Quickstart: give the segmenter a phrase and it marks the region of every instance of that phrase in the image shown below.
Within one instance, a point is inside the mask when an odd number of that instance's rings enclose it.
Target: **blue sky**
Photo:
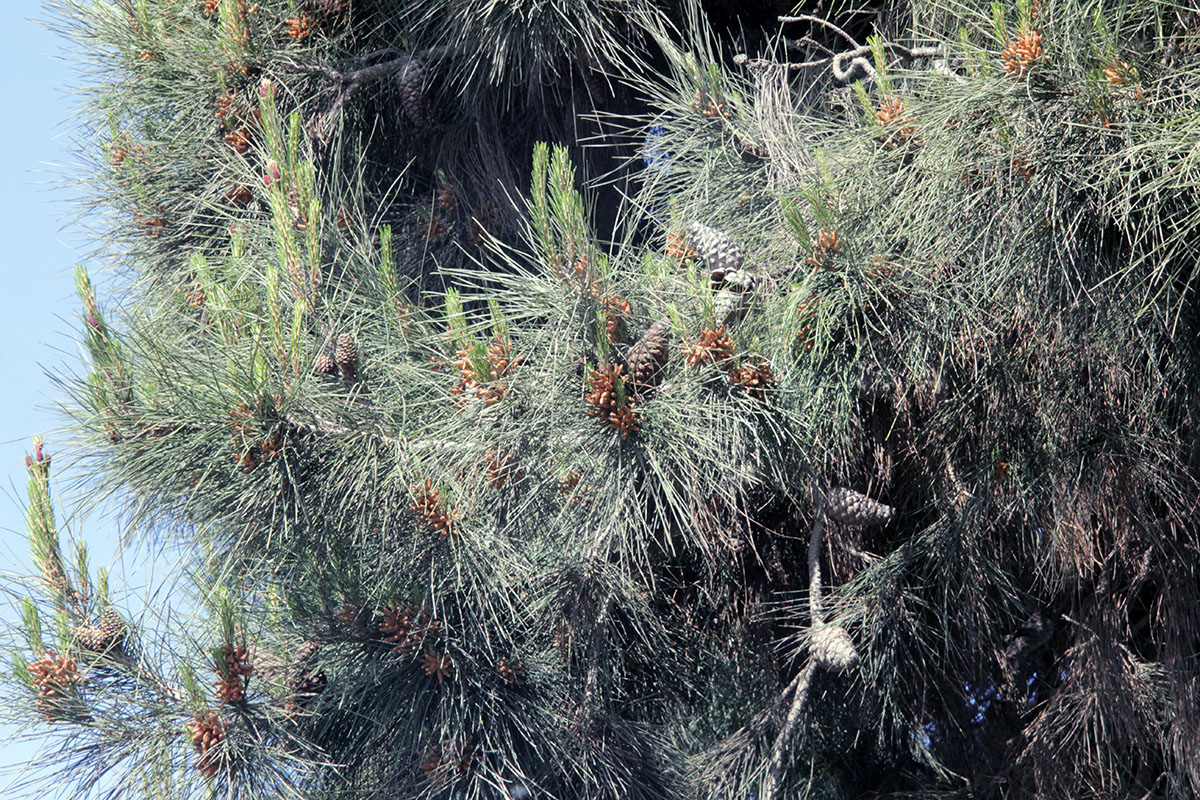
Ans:
[[[60,462],[64,467],[70,454],[57,444],[66,437],[53,434],[67,422],[52,409],[59,396],[45,373],[46,368],[60,370],[75,360],[78,351],[73,332],[77,304],[73,289],[72,268],[84,246],[79,232],[61,228],[70,212],[65,191],[51,189],[62,173],[71,171],[71,102],[64,93],[73,71],[59,56],[65,44],[31,20],[41,15],[37,0],[10,0],[0,4],[0,28],[7,33],[0,53],[5,79],[0,87],[5,112],[0,119],[0,188],[0,223],[4,248],[0,297],[0,343],[0,479],[0,568],[4,575],[32,572],[25,545],[21,504],[25,490],[24,454],[31,451],[30,436],[41,433],[47,437],[46,452],[63,454]],[[0,746],[0,797],[10,800],[47,796],[13,786],[13,765],[30,758],[36,751],[28,745]],[[92,518],[84,531],[94,565],[107,565],[114,556],[115,527],[104,519]],[[0,591],[0,616],[7,620],[14,616],[9,593]],[[103,287],[103,275],[93,270],[93,279]],[[70,497],[59,496],[71,508]]]

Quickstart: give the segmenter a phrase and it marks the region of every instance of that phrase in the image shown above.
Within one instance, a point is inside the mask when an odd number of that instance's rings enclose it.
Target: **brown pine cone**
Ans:
[[[326,352],[322,352],[316,358],[314,362],[314,371],[319,374],[332,376],[337,374],[338,370],[337,364],[331,356]]]
[[[119,649],[123,646],[127,633],[127,627],[120,614],[110,607],[103,611],[99,622],[96,626],[72,628],[72,633],[79,647],[90,652],[101,653],[114,649]]]
[[[321,646],[318,642],[312,641],[306,641],[298,647],[293,658],[293,664],[297,666],[302,666],[308,663],[319,651]]]
[[[342,332],[337,336],[334,349],[334,359],[345,377],[354,377],[358,364],[358,352],[354,336],[348,332]]]
[[[643,336],[629,351],[626,359],[629,371],[631,387],[635,393],[657,386],[661,380],[663,369],[668,361],[671,353],[671,339],[670,320],[664,317],[653,323]]]
[[[419,127],[425,126],[429,120],[429,100],[424,85],[427,73],[423,65],[415,59],[410,59],[397,76],[396,80],[399,88],[401,105],[405,115],[413,124]]]

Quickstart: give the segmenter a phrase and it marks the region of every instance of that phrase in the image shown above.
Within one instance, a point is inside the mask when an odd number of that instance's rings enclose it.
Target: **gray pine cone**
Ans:
[[[751,295],[747,293],[740,293],[723,288],[717,295],[714,301],[714,315],[718,326],[732,327],[745,318],[751,304]]]
[[[846,488],[838,487],[829,490],[826,494],[824,508],[826,514],[835,521],[855,525],[885,524],[892,516],[894,512],[893,508],[872,499],[861,493]]]
[[[653,323],[639,341],[630,348],[626,357],[626,362],[631,383],[635,391],[656,386],[661,381],[662,371],[670,357],[672,336],[670,328],[670,321],[666,316]]]
[[[757,287],[757,280],[754,274],[746,270],[737,270],[726,273],[724,281],[724,288],[741,293],[749,293],[754,291]]]
[[[811,635],[810,646],[810,653],[817,663],[834,672],[841,672],[857,663],[859,658],[851,638],[846,630],[840,626],[823,624],[815,627]]]
[[[757,281],[753,274],[744,270],[735,270],[725,274],[723,283],[715,298],[714,309],[717,325],[732,326],[743,319],[751,306]]]
[[[714,286],[720,286],[727,278],[728,273],[739,271],[744,261],[744,255],[741,247],[726,234],[701,223],[692,221],[686,224],[684,229],[691,241],[692,246],[710,271],[710,275]]]

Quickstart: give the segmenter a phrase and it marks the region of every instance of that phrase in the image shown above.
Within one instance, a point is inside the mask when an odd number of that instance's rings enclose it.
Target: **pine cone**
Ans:
[[[97,628],[88,626],[72,627],[71,633],[77,645],[83,650],[91,652],[105,652],[108,648],[109,644]]]
[[[427,73],[425,67],[415,59],[410,59],[397,76],[401,105],[405,114],[414,125],[422,127],[429,123],[429,100],[424,88],[424,84]]]
[[[421,660],[422,668],[427,675],[437,678],[439,684],[452,677],[454,670],[453,660],[443,651],[430,649],[425,652]]]
[[[621,432],[622,438],[627,438],[629,434],[637,431],[639,427],[638,417],[629,403],[629,398],[625,397],[624,402],[618,403],[621,385],[627,385],[622,364],[611,364],[592,369],[588,380],[589,392],[583,397],[588,407],[587,412]]]
[[[246,645],[233,645],[226,643],[221,648],[224,670],[218,669],[218,679],[215,683],[217,695],[222,703],[235,704],[241,703],[245,701],[246,679],[255,672]]]
[[[421,623],[420,610],[414,605],[410,604],[403,607],[392,607],[383,609],[384,618],[379,625],[380,633],[384,634],[383,641],[394,644],[393,653],[399,655],[410,655],[422,645],[424,637],[424,629]]]
[[[358,352],[354,337],[349,332],[342,332],[337,337],[334,350],[334,358],[344,377],[354,377],[358,364]]]
[[[717,295],[714,301],[714,316],[718,327],[728,327],[734,325],[745,317],[750,305],[748,295],[726,289],[722,289]]]
[[[505,683],[509,685],[517,685],[523,682],[525,671],[523,666],[520,661],[507,659],[501,659],[497,665],[497,671]]]
[[[894,509],[853,490],[839,487],[828,491],[825,496],[824,511],[830,518],[843,523],[857,525],[886,523],[893,515]]]
[[[309,664],[313,661],[320,648],[320,644],[309,640],[298,647],[292,662],[293,670],[292,679],[290,685],[292,695],[290,701],[293,706],[302,707],[306,701],[321,693],[327,685],[327,678],[323,671],[314,671],[309,668]]]
[[[298,42],[303,41],[313,34],[315,27],[315,20],[307,13],[302,12],[296,17],[285,20],[285,27],[290,38],[294,41]]]
[[[1017,77],[1021,75],[1043,56],[1042,41],[1042,35],[1039,30],[1022,30],[1018,34],[1017,38],[1008,44],[1001,53],[1005,73],[1010,76]]]
[[[524,477],[523,473],[517,465],[517,450],[499,451],[489,451],[486,455],[487,460],[486,467],[486,481],[489,488],[500,489],[511,479],[518,481]]]
[[[833,266],[836,256],[844,250],[845,244],[844,240],[837,230],[819,230],[816,238],[812,243],[812,253],[804,260],[813,270],[828,269]]]
[[[457,533],[458,512],[449,506],[442,496],[439,489],[434,488],[432,479],[426,479],[423,484],[415,484],[409,487],[412,498],[410,506],[427,529],[437,533],[440,541]]]
[[[734,324],[744,318],[750,307],[757,281],[754,275],[744,270],[736,270],[725,273],[714,304],[714,312],[718,326],[726,326]]]
[[[629,371],[631,385],[635,393],[658,385],[661,380],[662,371],[670,356],[672,335],[670,329],[670,320],[664,317],[653,323],[643,336],[629,351],[626,359]]]
[[[302,667],[308,663],[319,651],[321,646],[318,642],[312,641],[306,641],[298,647],[293,658],[293,664],[297,667]]]
[[[337,364],[333,358],[326,352],[322,352],[316,358],[314,362],[314,371],[319,374],[332,376],[337,374],[338,370]]]
[[[765,401],[767,392],[774,383],[774,376],[769,362],[761,358],[754,358],[746,361],[740,366],[729,371],[729,381],[740,388],[752,397]]]
[[[666,242],[665,251],[668,256],[681,260],[693,259],[698,255],[695,249],[691,246],[689,237],[683,233],[679,232],[669,232],[666,237]]]
[[[74,628],[72,632],[81,648],[88,651],[101,653],[115,648],[120,650],[129,631],[123,619],[115,609],[108,607],[102,613],[98,626]]]
[[[244,127],[226,133],[224,138],[227,144],[237,152],[241,154],[247,152],[251,144],[250,131]]]
[[[690,238],[693,246],[710,271],[711,278],[715,286],[718,286],[725,280],[727,273],[740,270],[744,261],[744,255],[741,247],[727,235],[699,222],[688,222],[685,227],[685,231]]]
[[[302,706],[309,700],[324,691],[327,685],[327,678],[323,670],[310,674],[300,674],[293,682],[291,686],[293,696],[292,701],[296,706]]]
[[[748,139],[737,136],[734,141],[734,145],[735,149],[743,160],[748,163],[757,163],[769,158],[769,151],[765,146]]]
[[[818,625],[812,632],[810,643],[810,653],[817,663],[834,672],[841,672],[856,663],[859,658],[851,638],[844,628],[834,625]]]

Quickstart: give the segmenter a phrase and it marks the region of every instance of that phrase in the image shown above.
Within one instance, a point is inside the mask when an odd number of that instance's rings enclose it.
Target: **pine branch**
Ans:
[[[816,659],[810,657],[809,662],[783,692],[783,698],[792,697],[791,705],[773,745],[769,761],[768,772],[762,791],[762,800],[775,800],[786,768],[785,761],[789,744],[795,729],[803,713],[812,677],[818,665]],[[823,542],[824,520],[824,493],[817,490],[816,520],[810,533],[808,552],[810,630],[823,624],[821,592],[821,574],[820,559]]]
[[[325,141],[342,109],[365,87],[381,79],[400,72],[412,64],[421,64],[442,59],[456,52],[457,48],[448,46],[426,48],[415,54],[401,55],[388,61],[368,66],[358,66],[345,70],[340,70],[324,65],[301,65],[297,71],[318,75],[335,84],[330,95],[325,98],[324,107],[311,117],[307,126],[311,135],[318,141]],[[358,60],[358,64],[377,55],[397,52],[388,48],[373,53]]]
[[[777,20],[782,23],[799,22],[808,22],[820,25],[831,30],[850,44],[850,49],[838,52],[833,51],[808,36],[787,43],[789,47],[799,49],[806,45],[815,46],[829,55],[823,58],[801,62],[777,62],[760,58],[750,58],[744,52],[734,55],[734,63],[755,70],[779,68],[791,71],[803,69],[828,67],[834,78],[841,83],[850,83],[863,78],[871,82],[878,82],[879,76],[875,66],[871,63],[872,47],[858,42],[841,28],[827,20],[809,15],[800,15],[795,17],[781,16]],[[927,58],[943,57],[947,54],[943,45],[910,47],[894,42],[885,42],[881,44],[884,51],[891,54],[900,64]]]
[[[804,711],[811,682],[817,667],[816,661],[810,661],[796,676],[783,694],[783,698],[792,697],[792,701],[784,721],[773,745],[768,766],[768,773],[762,789],[761,800],[774,800],[778,796],[779,790],[786,768],[786,758],[788,754],[788,745]]]

